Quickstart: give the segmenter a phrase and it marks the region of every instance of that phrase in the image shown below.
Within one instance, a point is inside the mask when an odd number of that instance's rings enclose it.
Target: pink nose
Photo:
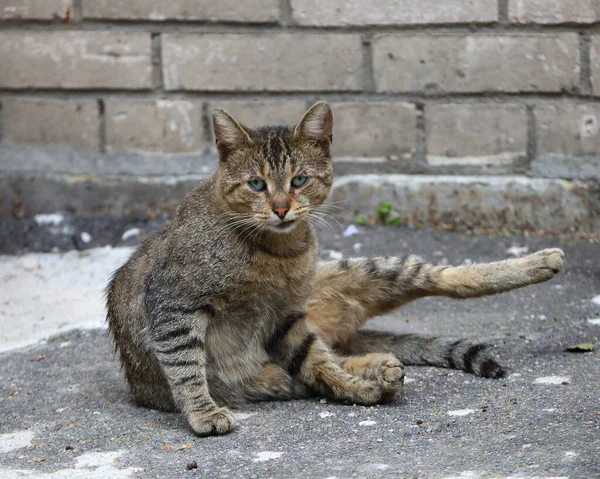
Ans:
[[[289,210],[289,206],[275,205],[274,204],[273,211],[280,219],[283,219],[286,215]]]

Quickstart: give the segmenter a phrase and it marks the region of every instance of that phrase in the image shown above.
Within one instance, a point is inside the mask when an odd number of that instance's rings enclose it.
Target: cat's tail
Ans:
[[[498,363],[493,353],[494,346],[488,344],[465,339],[455,340],[446,338],[412,334],[405,334],[397,335],[390,333],[377,331],[361,330],[356,335],[344,348],[344,354],[362,354],[386,352],[394,354],[406,365],[428,365],[463,370],[481,377],[500,378],[506,376],[507,370]]]

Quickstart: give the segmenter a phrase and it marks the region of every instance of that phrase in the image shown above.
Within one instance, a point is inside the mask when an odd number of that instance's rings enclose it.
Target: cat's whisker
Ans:
[[[312,211],[313,212],[309,212],[309,216],[317,217],[324,221],[325,223],[329,224],[329,221],[332,221],[336,223],[341,230],[342,226],[340,222],[332,216],[326,212]]]
[[[315,222],[315,224],[319,224],[321,226],[329,228],[333,233],[337,233],[334,227],[323,218],[313,213],[309,213],[306,217],[313,219]]]

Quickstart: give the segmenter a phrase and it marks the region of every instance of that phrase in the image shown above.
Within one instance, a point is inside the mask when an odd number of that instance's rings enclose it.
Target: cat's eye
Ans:
[[[308,181],[308,177],[303,175],[298,175],[292,179],[291,183],[293,187],[300,187],[304,185]]]
[[[256,191],[262,191],[266,190],[266,182],[260,179],[256,178],[251,180],[248,183],[251,188]]]

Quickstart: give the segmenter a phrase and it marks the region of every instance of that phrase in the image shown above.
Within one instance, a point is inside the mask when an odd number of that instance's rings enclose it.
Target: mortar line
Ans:
[[[498,20],[501,25],[508,25],[510,24],[509,15],[509,7],[508,0],[498,0]]]
[[[417,111],[416,126],[416,146],[415,159],[426,165],[427,163],[427,146],[426,113],[426,105],[423,103],[417,103],[415,107]]]
[[[211,155],[214,153],[210,150],[213,144],[212,119],[212,113],[209,109],[209,105],[208,101],[203,101],[201,108],[202,129],[205,140],[205,146],[203,150],[203,155]]]
[[[4,137],[3,122],[3,117],[4,107],[1,97],[0,100],[0,143],[1,145]],[[1,213],[1,209],[0,211]]]
[[[586,32],[579,34],[580,62],[580,93],[590,95],[592,94],[592,83],[591,60],[591,36]]]
[[[162,93],[164,93],[164,83],[162,67],[162,47],[161,34],[152,32],[151,35],[151,53],[152,69],[151,74],[153,89]]]
[[[86,99],[101,97],[119,99],[125,98],[140,99],[155,99],[166,98],[174,100],[215,101],[234,100],[259,101],[309,100],[316,98],[333,102],[369,102],[374,101],[399,102],[450,103],[454,104],[475,103],[507,103],[579,102],[600,103],[600,94],[586,95],[574,92],[544,92],[506,93],[490,91],[463,93],[452,92],[427,94],[418,91],[393,93],[387,92],[343,91],[266,91],[180,91],[130,90],[98,89],[53,89],[44,88],[33,90],[28,88],[18,89],[5,89],[0,89],[0,95],[11,98]]]
[[[78,23],[63,23],[52,20],[0,20],[0,28],[5,31],[14,30],[21,31],[25,28],[30,31],[101,31],[124,32],[133,31],[147,33],[151,31],[163,33],[229,33],[250,34],[283,33],[344,34],[357,34],[373,32],[373,25],[329,26],[306,26],[294,24],[292,19],[290,25],[283,25],[276,22],[251,23],[198,21],[179,21],[169,20],[160,22],[129,20],[117,20],[107,21],[85,20]],[[453,34],[483,35],[492,34],[572,33],[587,32],[600,33],[600,19],[599,21],[585,24],[572,22],[557,24],[521,24],[493,22],[475,23],[470,22],[441,24],[434,23],[418,24],[397,24],[376,26],[378,34],[383,33],[406,34],[406,35]]]
[[[281,26],[286,27],[294,24],[293,14],[293,10],[291,4],[291,0],[279,0],[279,22]]]
[[[72,0],[72,3],[71,20],[76,23],[80,23],[84,20],[83,19],[82,0]]]
[[[373,33],[367,33],[362,36],[362,49],[363,59],[362,63],[363,77],[363,92],[373,92],[376,90],[375,85],[375,80],[373,64],[373,54],[372,47]]]
[[[527,137],[526,156],[527,160],[526,169],[529,170],[533,161],[537,158],[537,140],[536,121],[535,117],[534,106],[530,105],[526,105],[527,117]]]
[[[98,99],[98,107],[99,129],[98,133],[99,135],[99,149],[100,153],[106,153],[107,138],[106,129],[105,107],[105,103],[103,99]]]

